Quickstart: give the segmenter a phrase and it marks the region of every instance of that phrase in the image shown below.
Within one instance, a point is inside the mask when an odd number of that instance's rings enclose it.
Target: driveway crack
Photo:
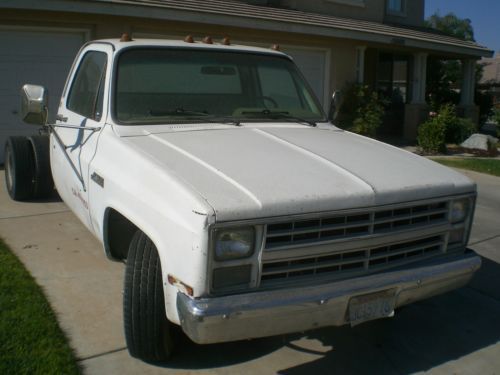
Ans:
[[[82,362],[88,360],[97,358],[110,354],[112,354],[123,351],[127,349],[126,345],[125,347],[123,347],[107,351],[102,353],[96,354],[86,357],[77,359],[77,362]]]
[[[468,246],[472,246],[485,242],[492,240],[496,238],[499,238],[500,236],[500,234],[496,235],[480,240],[469,244]]]

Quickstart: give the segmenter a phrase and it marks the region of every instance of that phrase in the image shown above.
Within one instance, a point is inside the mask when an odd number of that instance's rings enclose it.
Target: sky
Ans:
[[[500,51],[500,0],[425,0],[425,14],[426,18],[438,11],[443,15],[453,11],[459,18],[468,18],[472,21],[472,25],[474,30],[474,36],[478,44],[485,46],[492,50]]]

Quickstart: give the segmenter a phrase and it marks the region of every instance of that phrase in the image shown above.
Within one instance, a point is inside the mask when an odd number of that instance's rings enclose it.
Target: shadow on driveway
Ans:
[[[488,259],[483,259],[483,266],[474,280],[475,288],[465,288],[440,296],[413,304],[397,311],[394,318],[374,321],[352,328],[347,326],[320,329],[303,334],[288,335],[230,343],[209,345],[196,345],[186,339],[178,353],[165,367],[185,370],[204,369],[212,369],[250,361],[267,355],[281,349],[287,349],[292,352],[314,354],[312,361],[278,371],[278,373],[287,375],[341,373],[372,374],[379,373],[390,374],[410,373],[427,370],[495,344],[500,341],[500,302],[482,291],[481,281],[487,282],[486,289],[491,287],[490,283],[494,282],[496,286],[500,285],[500,265]],[[311,340],[319,341],[325,350],[318,351],[310,347]]]

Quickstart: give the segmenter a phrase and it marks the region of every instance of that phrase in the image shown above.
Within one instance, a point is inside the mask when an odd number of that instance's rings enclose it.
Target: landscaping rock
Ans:
[[[473,153],[482,154],[493,156],[496,156],[498,153],[496,146],[498,139],[489,135],[479,134],[476,133],[472,135],[460,145],[464,149],[469,151]]]

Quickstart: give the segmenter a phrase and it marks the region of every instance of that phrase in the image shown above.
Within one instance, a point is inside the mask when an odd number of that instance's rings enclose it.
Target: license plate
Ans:
[[[378,292],[354,297],[350,299],[348,308],[350,324],[352,327],[365,322],[376,319],[386,317],[390,317],[394,315],[395,297],[395,290],[385,290],[387,291]]]

